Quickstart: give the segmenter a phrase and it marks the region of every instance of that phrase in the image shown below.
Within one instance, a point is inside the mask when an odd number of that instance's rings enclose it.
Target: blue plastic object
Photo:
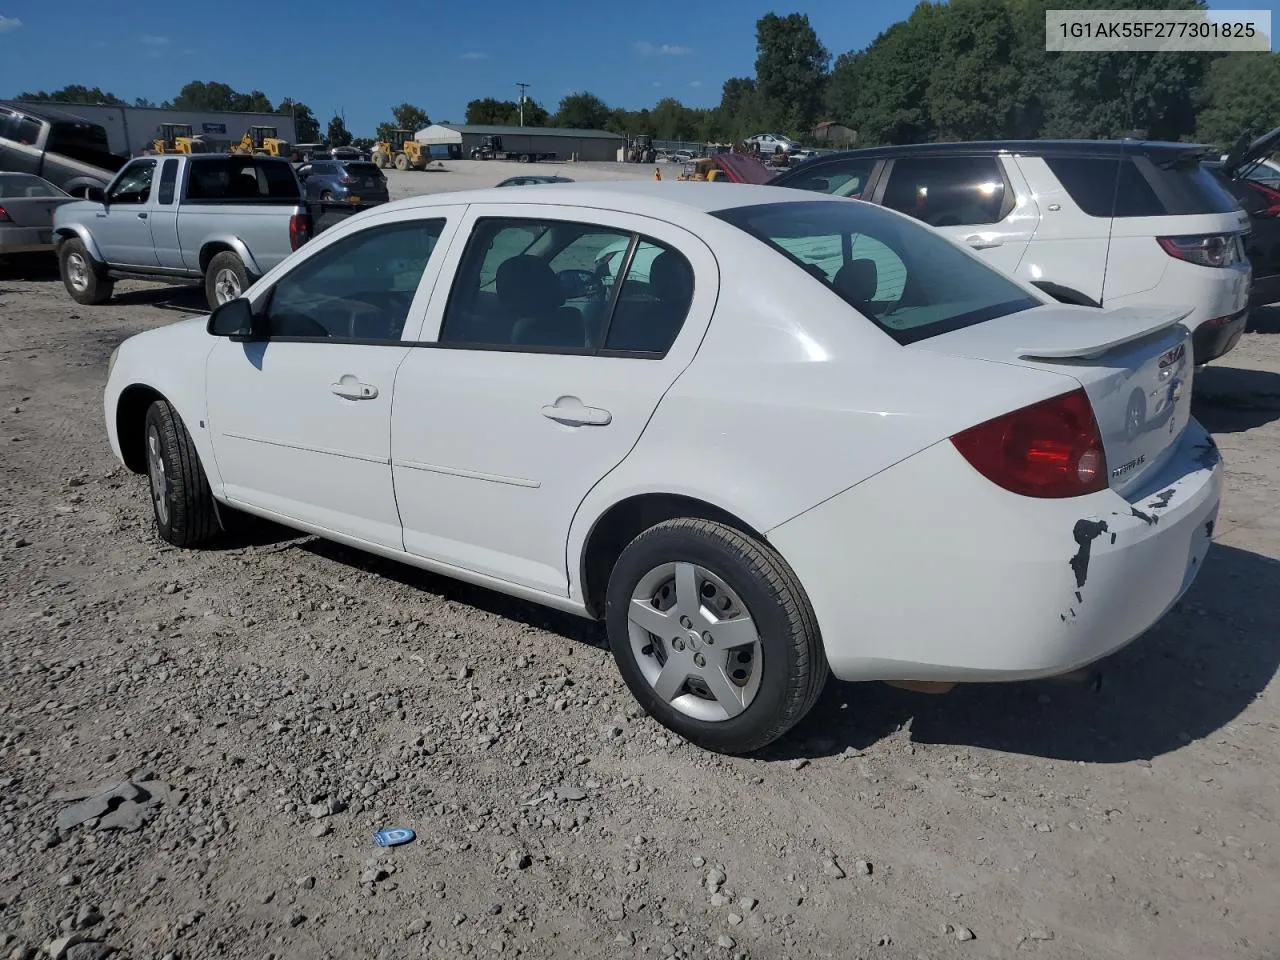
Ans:
[[[385,847],[398,846],[412,841],[416,836],[414,830],[407,828],[395,828],[378,831],[374,836],[374,841],[378,846]]]

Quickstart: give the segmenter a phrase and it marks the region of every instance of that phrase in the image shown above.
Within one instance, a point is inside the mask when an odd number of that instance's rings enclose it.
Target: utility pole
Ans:
[[[517,82],[516,85],[519,91],[519,96],[518,100],[519,108],[520,126],[524,127],[524,113],[525,91],[530,84],[527,83]]]

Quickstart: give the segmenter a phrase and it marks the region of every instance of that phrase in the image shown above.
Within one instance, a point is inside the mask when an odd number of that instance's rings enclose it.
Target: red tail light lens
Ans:
[[[11,221],[11,219],[4,208],[0,205],[0,222],[7,222]]]
[[[310,214],[296,214],[291,216],[289,224],[289,234],[291,250],[295,251],[311,238],[312,226]]]
[[[341,183],[350,185],[355,184],[360,182],[360,178],[355,176],[346,175],[340,178]]]
[[[1211,235],[1167,236],[1156,238],[1160,246],[1172,257],[1199,265],[1211,267],[1227,267],[1238,263],[1243,257],[1243,249],[1238,234],[1217,234]]]
[[[1256,215],[1270,217],[1280,216],[1280,192],[1263,184],[1253,181],[1246,181],[1247,186],[1260,194],[1267,204],[1266,208]]]
[[[1019,409],[968,429],[951,437],[952,444],[980,474],[1007,490],[1028,497],[1051,498],[1076,497],[1104,490],[1108,485],[1106,458],[1101,435],[1087,394],[1081,389]]]

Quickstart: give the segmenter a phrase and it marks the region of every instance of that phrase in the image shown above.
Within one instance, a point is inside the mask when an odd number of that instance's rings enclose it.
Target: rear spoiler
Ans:
[[[1186,163],[1196,163],[1218,156],[1219,152],[1206,145],[1193,145],[1181,150],[1171,151],[1161,151],[1158,160],[1156,156],[1151,157],[1152,162],[1159,168],[1168,169]]]
[[[1123,344],[1143,339],[1179,323],[1193,312],[1192,307],[1123,307],[1114,309],[1101,309],[1082,312],[1068,336],[1055,338],[1057,342],[1038,347],[1032,346],[1016,348],[1017,357],[1024,360],[1094,359]],[[1026,325],[1028,333],[1034,333],[1035,322],[1030,318]]]

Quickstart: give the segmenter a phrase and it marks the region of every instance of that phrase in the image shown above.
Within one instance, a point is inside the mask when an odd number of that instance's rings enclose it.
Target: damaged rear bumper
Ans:
[[[1207,553],[1220,501],[1223,469],[1218,451],[1199,423],[1192,419],[1175,455],[1139,494],[1123,497],[1111,491],[1065,500],[1043,500],[1012,495],[979,476],[947,442],[940,443],[768,532],[768,538],[794,568],[814,607],[833,674],[843,680],[1003,681],[1053,676],[1076,670],[1111,654],[1141,635],[1162,617],[1193,582]]]

